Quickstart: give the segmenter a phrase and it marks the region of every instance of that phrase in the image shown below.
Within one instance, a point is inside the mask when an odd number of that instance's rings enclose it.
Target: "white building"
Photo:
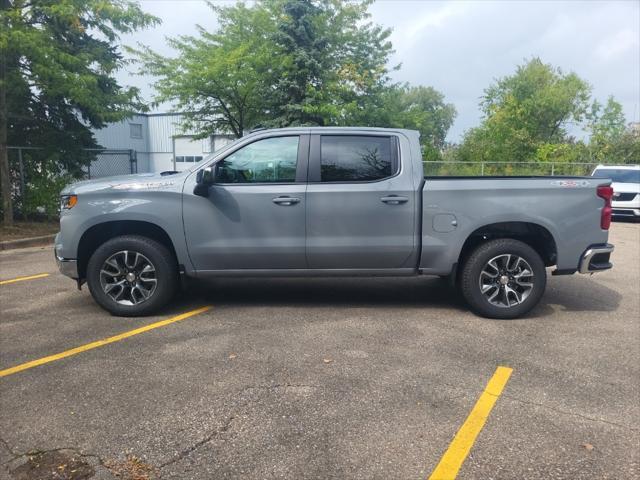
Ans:
[[[126,120],[108,125],[104,129],[94,130],[95,137],[102,147],[109,150],[133,150],[137,159],[137,169],[139,173],[150,172],[158,172],[170,170],[183,170],[233,140],[233,137],[225,134],[217,134],[207,139],[195,140],[194,135],[184,131],[181,127],[182,115],[178,113],[160,113],[156,114],[138,114]]]

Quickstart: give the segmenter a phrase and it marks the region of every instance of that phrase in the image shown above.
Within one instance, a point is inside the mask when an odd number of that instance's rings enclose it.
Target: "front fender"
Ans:
[[[109,222],[120,221],[137,221],[150,223],[164,230],[169,237],[174,247],[178,262],[184,266],[187,271],[193,270],[187,251],[183,227],[181,207],[182,197],[181,191],[162,191],[158,192],[102,192],[98,195],[89,193],[79,196],[78,204],[72,209],[68,211],[63,211],[60,221],[61,229],[56,248],[60,256],[72,259],[77,258],[80,241],[85,232],[95,226]]]

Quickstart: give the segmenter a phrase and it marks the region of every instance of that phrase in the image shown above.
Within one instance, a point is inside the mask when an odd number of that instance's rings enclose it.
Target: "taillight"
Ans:
[[[603,198],[605,202],[604,206],[601,212],[601,229],[608,230],[610,226],[612,213],[612,206],[611,202],[613,194],[613,188],[610,186],[597,186],[597,196]]]

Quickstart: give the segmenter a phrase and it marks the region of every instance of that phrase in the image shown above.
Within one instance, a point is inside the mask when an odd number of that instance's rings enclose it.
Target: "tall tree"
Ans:
[[[588,112],[586,130],[590,133],[589,146],[589,154],[592,161],[601,162],[609,160],[614,152],[615,146],[621,139],[625,132],[626,122],[621,104],[616,101],[611,95],[604,106],[596,100],[592,103],[591,110]]]
[[[482,125],[467,132],[459,152],[462,160],[515,162],[532,160],[538,147],[543,144],[564,142],[567,138],[567,128],[570,123],[578,123],[583,120],[587,111],[591,87],[574,73],[565,73],[560,69],[544,63],[538,58],[534,58],[525,64],[517,67],[515,74],[500,79],[486,89],[480,105],[484,114]]]
[[[412,86],[405,84],[385,86],[382,91],[368,97],[367,102],[357,119],[356,124],[366,126],[401,128],[411,129],[420,131],[420,141],[424,160],[439,160],[446,143],[446,136],[457,114],[454,104],[446,103],[443,94],[432,87],[420,86]]]
[[[326,51],[330,43],[327,28],[318,19],[323,10],[311,1],[288,0],[281,3],[282,15],[277,20],[274,38],[274,46],[281,61],[274,87],[272,107],[272,117],[267,123],[276,126],[315,124],[324,124],[324,117],[316,112],[308,113],[308,107],[315,104],[324,86],[326,79],[324,74],[327,70],[329,56]]]
[[[588,154],[591,161],[601,163],[640,163],[640,135],[638,131],[633,129],[632,124],[628,126],[624,115],[622,105],[611,96],[603,106],[597,100],[593,102],[591,109],[587,116],[586,130],[590,135],[588,146]]]
[[[423,152],[423,157],[427,160],[440,160],[441,152],[445,146],[447,134],[454,121],[457,113],[453,104],[446,103],[443,94],[431,87],[417,86],[405,86],[397,89],[398,95],[392,95],[392,102],[387,105],[387,111],[395,111],[394,120],[390,126],[414,129],[420,132],[420,141]]]
[[[274,52],[275,20],[262,3],[249,7],[242,3],[230,6],[218,6],[208,3],[218,18],[219,27],[214,31],[197,24],[198,36],[181,36],[167,40],[177,53],[176,57],[166,57],[143,45],[130,51],[142,62],[141,73],[149,73],[157,77],[155,102],[171,102],[175,109],[185,113],[183,128],[196,132],[199,138],[205,138],[220,131],[240,137],[249,128],[263,121],[273,92],[274,69],[279,61]]]
[[[158,22],[157,18],[144,13],[135,2],[128,0],[1,0],[0,56],[2,60],[0,71],[0,160],[2,179],[2,207],[5,225],[13,222],[13,215],[7,145],[44,147],[41,158],[54,159],[47,164],[48,169],[58,168],[71,173],[77,172],[92,159],[85,149],[98,146],[90,129],[103,127],[106,123],[120,120],[136,110],[144,109],[137,89],[121,87],[114,78],[114,73],[126,63],[116,43],[120,34],[132,32]]]
[[[158,92],[156,102],[172,102],[176,110],[185,112],[184,129],[193,129],[203,138],[221,130],[240,136],[248,129],[258,124],[273,126],[306,125],[340,125],[354,122],[374,96],[389,84],[387,63],[393,48],[387,38],[391,32],[368,21],[370,0],[347,2],[340,0],[265,0],[248,6],[242,3],[223,6],[210,5],[217,17],[218,26],[214,31],[198,25],[198,36],[183,36],[168,40],[178,54],[174,57],[165,57],[144,46],[133,51],[144,65],[140,71],[158,76],[155,86]]]
[[[372,103],[392,85],[388,73],[400,66],[388,66],[393,49],[389,38],[391,31],[371,22],[368,8],[373,2],[369,0],[346,2],[339,0],[274,0],[266,4],[277,17],[276,51],[278,58],[282,59],[275,88],[272,124],[283,126],[311,124],[322,125],[340,125],[360,123]]]

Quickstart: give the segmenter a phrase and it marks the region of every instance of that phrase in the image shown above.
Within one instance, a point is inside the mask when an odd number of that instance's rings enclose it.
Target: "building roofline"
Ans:
[[[153,117],[156,116],[177,116],[184,115],[187,113],[183,112],[162,112],[152,113],[138,112],[133,114],[133,116]]]

